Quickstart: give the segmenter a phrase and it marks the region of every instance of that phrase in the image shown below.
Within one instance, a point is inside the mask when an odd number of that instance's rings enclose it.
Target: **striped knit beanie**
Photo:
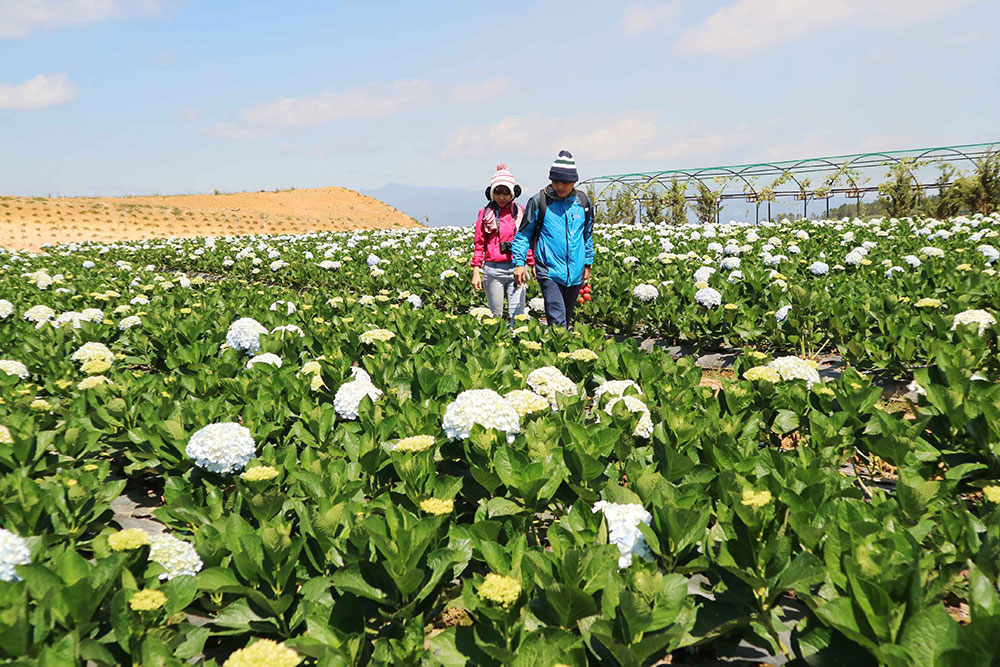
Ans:
[[[507,168],[506,163],[498,163],[497,170],[492,176],[489,183],[489,192],[488,196],[492,201],[493,191],[497,186],[506,186],[510,191],[512,196],[515,194],[516,180],[511,172]]]
[[[549,176],[550,181],[565,182],[576,182],[579,180],[575,160],[570,152],[565,150],[561,150],[550,169]]]

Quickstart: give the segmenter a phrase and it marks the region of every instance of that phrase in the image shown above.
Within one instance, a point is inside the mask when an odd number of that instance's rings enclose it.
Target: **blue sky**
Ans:
[[[506,161],[528,191],[541,185],[556,151],[564,147],[576,154],[581,176],[1000,140],[1000,51],[995,46],[1000,4],[994,0],[686,0],[470,3],[466,2],[282,2],[167,0],[0,0],[0,194],[45,195],[159,194],[327,186],[374,188],[391,181],[412,185],[475,188],[484,186],[498,161]]]

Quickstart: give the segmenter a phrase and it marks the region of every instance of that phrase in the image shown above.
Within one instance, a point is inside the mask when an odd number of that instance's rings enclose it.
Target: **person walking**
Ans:
[[[561,150],[549,171],[550,185],[531,198],[526,205],[524,217],[513,242],[513,275],[519,286],[528,283],[527,259],[529,251],[533,251],[534,269],[543,295],[546,318],[549,325],[570,328],[581,287],[590,280],[594,254],[592,235],[594,215],[593,207],[587,195],[574,187],[579,179],[575,161],[570,151]]]
[[[488,306],[496,318],[503,316],[510,322],[525,310],[526,287],[514,279],[512,257],[512,242],[523,220],[525,209],[513,201],[521,194],[521,188],[504,163],[499,163],[486,190],[487,206],[479,211],[478,218],[475,225],[472,286],[478,290],[485,289]],[[529,255],[524,260],[532,265],[533,257]],[[504,313],[504,296],[507,300],[507,312]]]

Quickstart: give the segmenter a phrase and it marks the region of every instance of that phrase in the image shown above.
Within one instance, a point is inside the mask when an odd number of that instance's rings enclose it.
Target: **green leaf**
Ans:
[[[942,655],[948,651],[958,648],[960,643],[959,634],[960,627],[941,605],[934,605],[915,614],[905,625],[899,643],[905,649],[913,664],[929,667],[948,664],[941,660]]]
[[[794,412],[790,410],[780,410],[776,416],[770,429],[777,434],[785,434],[799,428],[800,422],[798,415]]]
[[[546,589],[534,609],[535,614],[542,620],[551,625],[557,625],[570,630],[576,626],[577,621],[585,617],[597,614],[599,610],[593,598],[583,591],[575,587],[562,584],[556,584]]]
[[[503,497],[495,497],[488,500],[486,504],[488,518],[518,515],[526,510],[515,502]]]
[[[342,592],[346,592],[377,601],[382,601],[386,598],[385,593],[366,582],[361,574],[358,564],[353,564],[336,571],[330,578],[333,586]]]
[[[456,627],[449,627],[443,631],[433,635],[426,642],[429,655],[429,663],[433,665],[440,665],[444,667],[464,667],[468,662],[468,657],[461,652],[456,644]]]

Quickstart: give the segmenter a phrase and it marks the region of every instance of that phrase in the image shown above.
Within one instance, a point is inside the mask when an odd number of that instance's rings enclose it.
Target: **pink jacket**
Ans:
[[[512,261],[512,255],[501,253],[499,247],[500,241],[513,241],[524,213],[524,207],[517,206],[516,216],[513,203],[501,210],[496,222],[497,229],[488,232],[484,231],[484,215],[488,215],[486,223],[493,223],[493,213],[486,214],[487,209],[480,209],[475,226],[474,251],[471,267],[482,267],[485,262],[507,263]],[[534,265],[531,249],[527,254],[527,264]],[[492,227],[492,224],[486,224],[485,227]]]

